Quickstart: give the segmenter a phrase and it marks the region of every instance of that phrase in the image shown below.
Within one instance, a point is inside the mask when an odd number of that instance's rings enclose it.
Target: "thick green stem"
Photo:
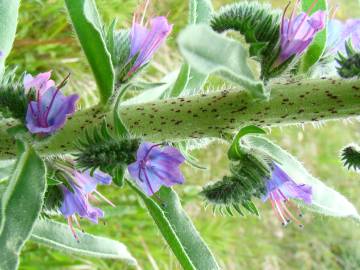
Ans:
[[[360,115],[360,80],[341,80],[324,79],[320,80],[294,81],[283,84],[273,84],[270,101],[253,101],[246,92],[233,90],[201,94],[189,97],[171,99],[135,105],[121,106],[119,112],[124,123],[134,136],[142,136],[151,141],[178,140],[189,138],[214,137],[221,137],[224,132],[230,132],[246,125],[270,126],[295,124],[316,121],[346,118],[351,116]],[[42,155],[47,155],[71,152],[75,150],[74,141],[84,136],[84,130],[89,127],[98,125],[105,117],[111,130],[113,126],[113,120],[112,113],[96,107],[79,112],[69,120],[64,128],[52,137],[34,146]],[[0,159],[11,158],[15,152],[14,140],[6,133],[5,128],[14,126],[15,122],[1,122],[0,127]]]

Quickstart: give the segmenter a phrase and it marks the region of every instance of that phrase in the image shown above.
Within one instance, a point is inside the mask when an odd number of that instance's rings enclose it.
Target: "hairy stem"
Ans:
[[[323,79],[319,80],[295,81],[273,85],[270,101],[253,101],[245,91],[229,90],[173,99],[161,100],[155,102],[123,106],[119,107],[119,113],[123,121],[134,136],[142,136],[147,140],[156,141],[171,140],[179,140],[188,138],[221,137],[224,132],[231,132],[242,126],[252,124],[260,126],[268,126],[285,125],[344,118],[360,115],[360,80],[344,80]],[[70,119],[64,128],[55,135],[40,143],[36,143],[35,147],[41,154],[46,155],[65,153],[75,151],[74,141],[84,136],[84,130],[89,127],[96,126],[106,117],[108,128],[113,129],[112,113],[99,107],[94,107],[79,112]],[[16,124],[15,122],[0,122],[0,159],[12,158],[15,152],[14,140],[6,133],[5,129]]]

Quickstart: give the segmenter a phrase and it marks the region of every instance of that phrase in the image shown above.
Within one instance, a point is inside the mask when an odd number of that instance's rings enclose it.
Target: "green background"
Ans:
[[[187,177],[186,185],[175,188],[180,194],[184,207],[193,220],[196,226],[216,256],[223,269],[360,269],[360,226],[353,221],[323,217],[309,212],[304,213],[304,229],[300,229],[293,224],[283,229],[274,215],[269,204],[258,201],[257,205],[261,212],[261,218],[248,216],[247,218],[213,215],[211,208],[205,209],[203,201],[197,194],[203,184],[218,179],[227,172],[226,145],[214,142],[203,149],[194,152],[202,164],[206,165],[207,170],[197,170],[186,165],[182,168]],[[83,106],[96,102],[96,87],[86,62],[69,24],[63,1],[57,0],[28,0],[22,2],[17,36],[14,49],[8,60],[8,64],[18,66],[20,71],[25,70],[31,73],[53,69],[55,77],[59,78],[71,72],[71,81],[67,91],[75,91],[81,94]],[[329,122],[317,128],[311,125],[276,128],[269,130],[271,138],[284,147],[301,160],[312,173],[345,195],[360,209],[360,176],[343,168],[339,158],[339,151],[344,145],[360,141],[360,125],[355,119],[351,121]],[[133,255],[137,258],[142,269],[181,269],[158,232],[147,212],[134,193],[127,188],[104,187],[100,190],[118,206],[113,209],[103,204],[107,216],[103,223],[95,225],[82,220],[81,223],[86,232],[107,236],[125,243]],[[174,30],[166,46],[161,48],[143,78],[154,82],[176,66],[180,66],[181,58],[176,48],[176,37],[179,31],[187,22],[187,1],[181,0],[168,1],[162,0],[153,0],[149,11],[150,15],[169,15],[170,22],[174,23]],[[29,242],[25,246],[21,260],[20,269],[129,269],[126,265],[116,261],[77,257],[48,249]],[[100,0],[96,2],[107,24],[115,17],[119,18],[118,27],[129,27],[137,4],[134,0]],[[337,17],[344,19],[351,17],[360,17],[358,0],[342,0],[336,2],[332,2],[330,6],[340,5]],[[287,0],[271,1],[275,7],[285,7]],[[233,2],[217,0],[213,2],[216,9],[223,4]],[[218,88],[223,82],[213,81]]]

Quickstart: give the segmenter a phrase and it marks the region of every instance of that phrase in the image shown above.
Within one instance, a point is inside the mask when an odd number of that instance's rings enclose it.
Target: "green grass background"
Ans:
[[[203,202],[197,195],[202,185],[212,180],[218,179],[227,172],[226,145],[214,143],[205,148],[194,152],[203,164],[207,166],[208,170],[197,170],[184,165],[183,170],[187,178],[186,185],[176,188],[181,196],[184,207],[191,217],[203,237],[215,254],[223,269],[350,269],[360,269],[360,226],[353,221],[323,217],[306,211],[304,219],[305,226],[302,230],[293,225],[284,229],[275,218],[268,204],[256,203],[261,211],[261,218],[251,217],[244,218],[213,215],[210,208],[205,210]],[[96,89],[88,67],[69,24],[63,1],[57,0],[27,0],[22,2],[17,36],[14,48],[8,63],[18,66],[20,71],[25,70],[32,73],[52,69],[56,77],[64,76],[68,72],[72,73],[70,87],[66,90],[79,92],[82,97],[82,104],[90,104],[96,101]],[[357,120],[343,122],[330,122],[317,129],[311,125],[275,128],[270,131],[270,137],[300,159],[312,173],[345,195],[360,209],[360,176],[343,168],[339,158],[339,151],[345,145],[352,142],[360,142],[360,127]],[[165,244],[146,210],[135,195],[127,188],[106,187],[100,190],[118,206],[114,210],[104,205],[106,213],[105,224],[94,225],[82,220],[82,225],[87,232],[110,237],[126,244],[133,255],[137,258],[141,269],[181,269],[175,258]],[[134,269],[116,261],[79,257],[61,253],[30,242],[25,245],[22,255],[20,269],[34,270],[51,269]],[[153,15],[169,15],[169,19],[174,25],[174,31],[167,45],[163,47],[156,57],[144,78],[151,81],[155,81],[181,63],[181,59],[176,48],[176,36],[187,21],[187,0],[153,0],[149,12]],[[130,25],[133,12],[138,4],[136,0],[97,0],[105,22],[109,23],[114,16],[119,18],[119,27],[126,27]],[[358,0],[343,0],[332,4],[341,4],[337,16],[343,19],[353,16],[360,17]],[[288,2],[284,0],[272,1],[275,7],[284,7]],[[213,0],[215,8],[231,1],[225,0]]]

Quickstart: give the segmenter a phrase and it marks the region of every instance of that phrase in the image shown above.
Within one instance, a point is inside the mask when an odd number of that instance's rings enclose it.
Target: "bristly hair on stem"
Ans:
[[[140,144],[141,140],[127,137],[117,138],[111,134],[105,121],[104,121],[99,129],[87,130],[85,131],[86,139],[77,141],[77,145],[79,152],[76,156],[76,163],[77,167],[83,170],[88,170],[89,168],[92,172],[98,169],[109,174],[114,176],[114,183],[120,186],[123,186],[123,177],[127,166],[136,160],[136,152]]]
[[[35,95],[33,91],[26,92],[23,83],[23,76],[16,76],[16,68],[11,70],[7,70],[3,76],[0,82],[0,113],[3,117],[8,118],[14,118],[18,119],[22,122],[24,122],[28,104],[29,100],[34,99]]]
[[[355,144],[350,144],[352,145],[349,145],[344,148],[343,149],[341,153],[341,158],[343,162],[345,167],[350,170],[350,169],[359,170],[360,168],[360,148],[359,146]]]

